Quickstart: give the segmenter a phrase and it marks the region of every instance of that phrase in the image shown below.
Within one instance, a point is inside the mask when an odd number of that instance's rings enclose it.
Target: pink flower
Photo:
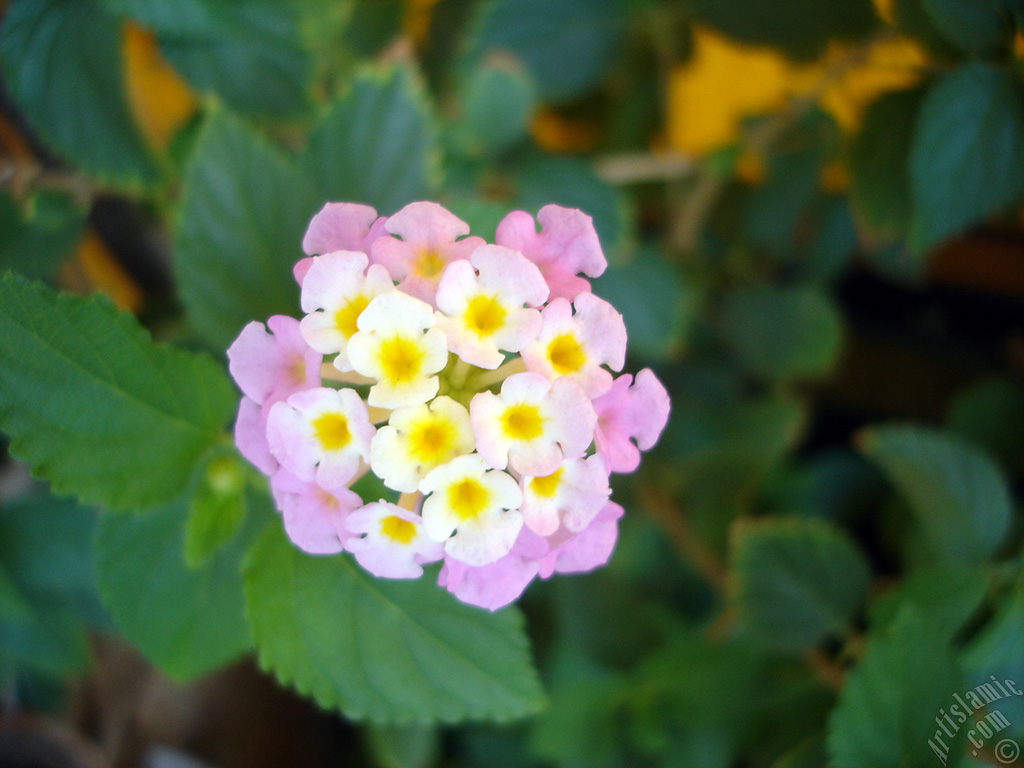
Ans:
[[[521,491],[513,478],[506,473],[490,469],[476,454],[458,457],[431,471],[420,484],[420,490],[428,495],[423,504],[422,515],[427,535],[436,541],[444,542],[447,555],[476,566],[492,563],[509,553],[524,523],[518,509],[522,501]]]
[[[588,398],[576,383],[564,377],[551,382],[536,373],[520,373],[508,377],[503,383],[499,396],[487,391],[476,394],[470,404],[471,423],[481,457],[497,470],[508,466],[522,474],[542,476],[555,472],[564,458],[577,458],[582,456],[592,441],[596,415]]]
[[[598,452],[604,459],[610,472],[618,473],[632,473],[639,465],[641,450],[648,450],[654,446],[667,423],[670,407],[668,393],[650,369],[643,369],[637,374],[635,383],[630,386],[633,379],[629,374],[617,378],[607,393],[595,399],[593,403],[598,418],[595,437]]]
[[[547,579],[554,573],[581,573],[593,570],[606,564],[616,544],[618,533],[618,520],[624,513],[623,508],[610,500],[587,528],[574,537],[552,550],[540,563],[539,576],[543,579]]]
[[[510,212],[498,225],[495,239],[497,244],[519,251],[539,267],[550,288],[552,298],[564,298],[573,302],[579,294],[590,291],[590,282],[577,276],[580,272],[594,278],[603,273],[607,266],[591,217],[578,210],[548,204],[536,214],[542,230],[538,233],[532,215],[522,211]]]
[[[528,370],[552,379],[567,377],[579,384],[590,398],[606,392],[612,381],[612,375],[601,366],[606,365],[618,371],[624,365],[627,336],[622,316],[607,302],[588,292],[575,298],[575,315],[566,299],[554,299],[542,312],[543,328],[535,341],[522,350],[522,356]]]
[[[279,464],[270,451],[266,434],[266,418],[259,405],[247,397],[242,397],[235,423],[234,432],[235,441],[241,455],[262,472],[269,476],[278,470]]]
[[[315,482],[324,489],[336,489],[344,485],[356,475],[362,461],[368,461],[371,441],[375,430],[369,419],[367,406],[352,389],[318,388],[297,393],[285,401],[276,403],[271,409],[268,417],[267,434],[270,451],[285,469],[304,482]]]
[[[585,573],[606,564],[616,544],[618,533],[618,519],[624,514],[621,506],[609,501],[586,529],[560,544],[555,545],[527,528],[523,528],[511,551],[496,562],[482,566],[471,566],[454,558],[447,557],[438,578],[438,584],[453,594],[462,602],[495,611],[516,600],[535,577],[548,579],[555,573]]]
[[[346,546],[363,568],[379,577],[400,579],[417,578],[423,574],[422,564],[440,560],[443,555],[443,544],[430,539],[424,532],[422,519],[417,515],[393,504],[381,501],[368,504],[348,517],[346,521],[347,530],[352,534],[363,534],[348,540]]]
[[[494,563],[481,566],[472,566],[452,557],[446,557],[438,578],[438,585],[444,587],[462,602],[494,611],[516,600],[539,572],[541,559],[550,551],[547,542],[527,528],[523,528],[509,553]]]
[[[301,309],[307,313],[300,323],[300,329],[303,337],[311,347],[324,354],[338,353],[333,365],[341,371],[352,371],[347,356],[348,342],[357,331],[357,319],[375,297],[393,290],[393,283],[385,268],[379,265],[368,266],[368,258],[363,252],[347,251],[335,251],[314,258],[302,286],[301,295]]]
[[[465,361],[483,368],[496,369],[505,359],[501,351],[517,352],[535,339],[542,327],[540,311],[530,308],[543,304],[548,294],[548,288],[537,268],[517,252],[494,245],[485,245],[475,250],[469,261],[457,261],[450,264],[443,274],[437,289],[436,302],[439,312],[435,313],[438,326],[445,331],[450,349]]]
[[[387,218],[378,217],[375,210],[369,206],[351,203],[327,203],[312,219],[303,238],[302,247],[304,252],[310,256],[341,250],[369,253],[374,240],[386,234],[384,227]],[[312,262],[311,258],[300,259],[293,270],[296,281],[301,286]]]
[[[262,406],[265,415],[273,404],[297,392],[320,385],[321,354],[308,346],[301,334],[298,321],[288,316],[277,315],[268,319],[269,334],[262,323],[252,322],[246,325],[227,351],[230,373],[244,394],[254,402]]]
[[[474,250],[485,243],[480,237],[462,237],[469,234],[469,226],[438,204],[430,202],[415,202],[406,206],[387,220],[385,228],[389,233],[398,237],[382,237],[374,241],[371,247],[372,262],[382,264],[394,279],[398,281],[400,290],[433,305],[437,284],[446,266],[453,261],[469,258]]]
[[[351,535],[345,528],[346,518],[355,510],[362,506],[362,499],[355,493],[344,487],[327,490],[314,483],[304,482],[282,469],[271,478],[271,488],[275,501],[282,514],[285,530],[292,542],[305,551],[314,554],[334,554],[343,551],[345,540]]]
[[[593,456],[586,459],[570,459],[565,461],[550,475],[539,477],[526,476],[521,479],[524,499],[521,509],[525,524],[538,535],[547,536],[553,534],[563,525],[568,531],[577,532],[586,528],[607,502],[611,492],[608,482],[608,473],[600,456]]]

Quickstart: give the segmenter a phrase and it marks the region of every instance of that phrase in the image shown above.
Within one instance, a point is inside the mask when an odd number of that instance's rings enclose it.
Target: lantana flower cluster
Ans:
[[[609,303],[594,295],[586,278],[601,275],[607,264],[589,215],[549,204],[536,215],[514,210],[498,226],[493,244],[470,234],[468,225],[436,203],[417,201],[386,219],[364,204],[328,203],[312,220],[302,242],[306,257],[293,268],[300,290],[301,319],[280,315],[247,325],[228,350],[230,371],[243,393],[234,432],[240,452],[267,476],[288,537],[303,551],[323,555],[349,551],[363,568],[381,578],[420,578],[425,564],[442,561],[438,582],[462,601],[494,610],[513,601],[534,578],[590,570],[606,563],[614,546],[622,508],[610,500],[609,473],[633,472],[664,429],[670,407],[666,391],[651,371],[615,376],[624,365],[627,337],[622,317]],[[352,487],[371,471],[391,492],[391,499],[362,498]]]

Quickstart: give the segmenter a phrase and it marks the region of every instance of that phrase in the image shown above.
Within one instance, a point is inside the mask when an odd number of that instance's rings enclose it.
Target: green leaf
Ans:
[[[906,426],[882,426],[862,432],[858,442],[861,450],[880,466],[908,503],[918,523],[931,559],[938,563],[953,565],[970,565],[986,561],[1004,539],[1010,521],[1011,503],[1007,484],[992,461],[971,445],[949,435],[929,429]]]
[[[531,741],[532,752],[547,762],[562,766],[617,765],[622,739],[616,724],[622,720],[630,689],[629,681],[618,675],[595,675],[563,681],[552,689],[550,706],[533,730]]]
[[[294,4],[271,2],[267,0],[235,0],[225,3],[214,0],[100,0],[112,13],[137,20],[155,33],[162,53],[191,86],[198,91],[215,93],[237,111],[261,115],[287,115],[299,110],[306,105],[306,88],[311,68],[310,57],[301,44]]]
[[[246,566],[247,609],[261,665],[326,708],[340,708],[348,718],[404,722],[450,722],[487,719],[506,720],[532,714],[544,704],[544,697],[531,664],[520,614],[514,608],[492,613],[461,604],[426,578],[415,581],[378,580],[362,570],[347,556],[313,557],[295,548],[276,525],[255,546]]]
[[[98,0],[113,15],[132,18],[142,25],[161,34],[173,35],[184,38],[210,39],[216,36],[219,24],[229,7],[206,0]]]
[[[787,470],[766,489],[766,506],[781,514],[790,514],[805,517],[816,517],[851,523],[876,509],[886,490],[885,483],[879,472],[863,458],[845,449],[825,449],[812,454],[798,466]]]
[[[947,426],[953,432],[990,451],[1011,472],[1024,474],[1024,430],[1019,428],[1024,421],[1024,387],[1010,378],[989,378],[981,381],[960,393],[951,404],[947,418]]]
[[[968,54],[987,55],[998,54],[1006,47],[1012,28],[998,0],[921,0],[921,4],[935,26],[947,41],[960,50]]]
[[[932,54],[941,60],[948,60],[956,57],[957,53],[949,44],[942,33],[935,26],[930,14],[924,7],[924,0],[894,0],[892,6],[892,14],[896,27],[903,33],[916,39],[927,47]]]
[[[883,95],[869,106],[864,116],[861,129],[850,143],[847,165],[850,171],[850,195],[855,212],[862,221],[883,236],[901,238],[909,228],[912,212],[909,160],[916,121],[925,91],[922,87]]]
[[[685,330],[695,313],[699,299],[692,283],[685,283],[668,262],[650,249],[643,249],[627,265],[611,265],[602,276],[592,281],[594,292],[608,301],[623,314],[629,337],[629,352],[646,359],[664,359],[681,348]]]
[[[681,768],[695,766],[723,768],[736,764],[739,752],[752,737],[757,704],[755,696],[766,688],[764,659],[747,644],[733,641],[711,642],[699,632],[688,632],[673,638],[641,664],[637,676],[640,683],[633,695],[632,705],[635,737],[655,759],[671,756],[671,761],[665,764]],[[717,696],[714,691],[744,691],[742,696]]]
[[[308,104],[306,94],[311,67],[310,57],[301,44],[295,12],[287,3],[237,0],[230,3],[215,3],[215,13],[221,17],[210,36],[163,34],[156,29],[161,51],[177,71],[197,90],[216,93],[235,110],[254,115],[288,115],[299,111]]]
[[[71,163],[96,176],[122,183],[150,183],[157,173],[131,116],[124,94],[119,21],[89,0],[20,0],[6,12],[0,30],[0,62],[9,92],[29,123],[52,148]]]
[[[918,255],[937,242],[1018,201],[1024,193],[1024,91],[1009,72],[976,62],[965,65],[939,81],[926,95],[918,117],[910,160],[911,184],[914,212],[910,235],[911,249]]]
[[[369,58],[378,53],[382,48],[402,34],[403,8],[401,0],[354,0],[344,31],[345,40],[357,55],[364,58]]]
[[[242,556],[272,516],[266,499],[253,502],[262,505],[262,514],[250,514],[242,534],[211,557],[201,568],[188,568],[184,556],[187,504],[183,497],[165,506],[142,513],[107,513],[102,518],[96,538],[96,565],[101,596],[119,630],[152,662],[177,681],[192,679],[232,661],[251,648],[250,634],[245,619],[241,567]]]
[[[778,287],[762,284],[733,290],[726,296],[721,317],[722,330],[726,342],[747,369],[760,376],[770,379],[808,378],[824,375],[834,365],[841,343],[841,319],[835,305],[823,294],[809,287]]]
[[[22,211],[18,205],[7,196],[0,196],[0,269],[16,271],[30,278],[43,279],[52,277],[60,261],[70,255],[76,242],[83,232],[85,216],[76,209],[68,196],[48,194],[36,196],[28,211]]]
[[[491,158],[526,138],[535,99],[535,87],[528,73],[524,72],[516,61],[494,56],[489,62],[474,70],[465,84],[462,93],[462,114],[454,123],[452,130],[458,147],[467,154],[474,157]]]
[[[438,157],[434,124],[426,95],[417,77],[408,67],[398,66],[377,73],[365,72],[356,78],[347,94],[336,101],[311,132],[302,162],[322,199],[369,204],[385,215],[391,215],[407,203],[428,198],[436,182]]]
[[[853,615],[865,600],[870,580],[870,569],[864,557],[854,544],[836,529],[819,520],[790,518],[740,525],[735,529],[734,556],[739,616],[746,635],[758,645],[783,650],[800,650],[814,645],[830,634],[843,634],[849,627]]]
[[[195,568],[204,564],[211,556],[234,538],[243,522],[246,511],[244,466],[236,451],[223,450],[215,453],[200,470],[196,486],[191,495],[185,537],[185,559],[189,567]]]
[[[960,676],[946,639],[911,608],[902,610],[887,633],[871,638],[862,661],[849,675],[830,720],[828,742],[834,768],[933,768],[940,760],[929,744],[936,734],[936,717],[950,705],[960,685]],[[959,753],[955,746],[951,751],[954,757]]]
[[[811,280],[822,283],[832,283],[841,278],[851,263],[858,246],[858,237],[848,200],[841,196],[830,196],[823,201],[817,216],[814,238],[800,269]]]
[[[988,587],[988,576],[984,568],[972,567],[952,568],[926,568],[914,572],[896,588],[886,593],[873,602],[869,610],[870,623],[873,629],[884,630],[891,625],[903,606],[910,605],[945,638],[952,639],[979,607]]]
[[[494,51],[507,51],[519,58],[533,76],[542,99],[548,102],[563,101],[579,95],[592,88],[615,59],[625,26],[624,8],[618,0],[491,0],[478,5],[476,17],[472,23],[476,33],[471,45],[471,61]]]
[[[988,686],[987,690],[994,688],[996,693],[1008,692],[1012,694],[1009,700],[1003,700],[992,706],[1012,723],[1013,730],[993,738],[989,746],[994,746],[1003,736],[1012,736],[1019,741],[1024,732],[1024,699],[1006,685],[1011,682],[1018,692],[1024,689],[1024,656],[1021,652],[1020,638],[1024,635],[1024,588],[1018,586],[1005,600],[991,621],[968,645],[962,657],[969,684]]]
[[[781,0],[767,4],[759,0],[733,0],[727,3],[716,0],[696,0],[695,6],[698,19],[715,27],[735,41],[780,47],[791,56],[803,60],[809,60],[821,54],[832,38],[855,39],[871,31],[878,23],[870,0],[836,0],[827,4],[813,0]]]
[[[129,314],[119,312],[108,299],[100,297],[89,299],[63,294],[11,274],[0,279],[0,427],[11,436],[11,452],[29,463],[34,473],[49,480],[57,493],[77,494],[85,501],[122,509],[158,504],[181,493],[200,456],[216,440],[235,407],[235,396],[223,371],[206,357],[157,345]]]
[[[817,191],[822,163],[820,148],[813,147],[799,151],[784,153],[772,159],[770,175],[766,182],[752,191],[744,206],[743,223],[745,234],[751,241],[778,256],[787,256],[793,252],[797,227]]]
[[[418,724],[401,725],[381,724],[369,724],[364,731],[368,748],[373,756],[374,765],[378,768],[430,768],[438,763],[441,750],[441,734],[438,728],[432,725]]]
[[[20,583],[25,584],[36,604],[59,605],[76,611],[81,618],[95,625],[101,625],[108,621],[100,606],[95,584],[91,543],[98,521],[96,510],[83,507],[71,500],[38,495],[0,507],[0,559]]]
[[[96,519],[95,512],[68,501],[42,496],[0,507],[0,558],[3,587],[0,592],[17,600],[17,612],[0,609],[0,656],[9,659],[22,669],[60,676],[85,668],[89,655],[85,627],[87,621],[102,624],[105,618],[98,604],[91,564],[90,542]]]
[[[305,178],[279,152],[234,117],[218,109],[203,128],[185,174],[184,191],[178,215],[173,258],[182,298],[195,329],[219,350],[227,347],[247,322],[277,314],[294,314],[298,309],[299,291],[290,271],[301,253],[301,237],[318,204]]]

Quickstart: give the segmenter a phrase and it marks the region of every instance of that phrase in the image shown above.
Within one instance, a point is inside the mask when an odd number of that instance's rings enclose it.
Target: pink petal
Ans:
[[[269,333],[262,323],[252,322],[246,325],[227,351],[230,373],[245,395],[268,410],[273,403],[284,399],[297,392],[319,385],[322,356],[306,344],[299,329],[299,321],[291,317],[279,315],[268,318]]]
[[[322,254],[338,250],[363,251],[367,246],[367,238],[377,218],[376,212],[372,207],[353,203],[327,203],[312,219],[303,238],[302,249],[308,255]]]
[[[241,455],[267,476],[273,475],[280,465],[270,452],[266,432],[266,419],[259,405],[247,397],[242,397],[234,429],[235,442]]]

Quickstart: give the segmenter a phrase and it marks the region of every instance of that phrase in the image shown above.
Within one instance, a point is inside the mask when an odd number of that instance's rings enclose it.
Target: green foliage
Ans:
[[[943,637],[951,639],[963,628],[966,621],[977,611],[989,585],[989,576],[982,567],[957,567],[953,568],[924,568],[910,574],[902,584],[875,600],[870,607],[869,616],[873,629],[882,631],[891,626],[901,609],[909,605]]]
[[[49,480],[57,493],[74,493],[89,502],[122,509],[159,503],[180,493],[200,456],[215,441],[235,406],[226,374],[205,357],[158,345],[127,315],[102,298],[86,299],[63,294],[10,274],[0,279],[0,425],[11,438],[11,452],[28,462],[36,474]]]
[[[945,638],[913,608],[901,610],[888,631],[873,638],[860,664],[850,673],[830,721],[828,743],[835,768],[927,768],[934,765],[937,759],[928,742],[936,732],[936,719],[940,710],[948,707],[953,695],[960,687],[960,675]]]
[[[306,103],[305,94],[311,60],[300,42],[295,10],[290,4],[258,0],[238,0],[228,3],[205,0],[101,0],[112,12],[137,20],[155,33],[162,53],[195,90],[216,93],[235,110],[253,114],[285,115],[300,110]]]
[[[602,276],[593,281],[594,291],[611,303],[623,314],[630,342],[630,353],[640,358],[656,360],[665,358],[680,349],[687,326],[696,312],[698,300],[697,291],[682,280],[672,267],[648,250],[644,248],[626,265],[611,265]]]
[[[777,46],[797,59],[811,59],[822,52],[830,39],[837,37],[853,38],[866,34],[877,23],[869,0],[839,0],[825,4],[811,0],[789,0],[768,4],[754,0],[742,0],[725,3],[712,0],[697,0],[696,9],[699,18],[717,28],[730,38],[747,43]]]
[[[357,202],[372,205],[383,215],[390,215],[409,202],[427,198],[436,183],[436,150],[435,128],[426,97],[412,70],[399,66],[378,72],[366,72],[356,77],[347,93],[335,101],[314,127],[302,157],[302,164],[315,185],[317,196],[323,200]]]
[[[220,18],[210,37],[181,37],[172,33],[163,37],[157,29],[161,51],[195,89],[215,93],[236,110],[248,113],[278,115],[295,113],[306,105],[305,94],[310,65],[308,56],[301,46],[295,18],[287,3],[245,0],[227,4],[217,3]]]
[[[964,65],[935,84],[926,95],[918,117],[910,158],[911,186],[914,213],[909,238],[910,247],[917,253],[1008,205],[1019,201],[1024,194],[1024,91],[1010,73],[987,64],[974,63]]]
[[[816,644],[827,636],[848,632],[854,614],[865,600],[870,579],[870,569],[863,555],[848,539],[826,524],[817,520],[778,519],[738,527],[734,541],[735,581],[739,618],[746,634],[755,644],[782,650],[801,650]]]
[[[540,97],[546,101],[563,101],[579,95],[592,88],[613,59],[622,37],[623,8],[619,0],[489,0],[479,4],[473,24],[475,33],[471,47],[471,60],[477,60],[491,51],[508,51],[520,59],[536,81]]]
[[[998,257],[1020,239],[1024,180],[1024,103],[1019,45],[1023,0],[892,0],[893,25],[866,0],[693,0],[344,0],[15,0],[0,23],[0,63],[9,97],[0,124],[0,267],[82,293],[141,289],[144,299],[137,321],[104,299],[71,297],[13,275],[0,279],[0,430],[0,534],[0,668],[5,702],[59,709],[59,682],[88,664],[89,631],[118,633],[172,678],[189,681],[254,651],[268,673],[359,725],[333,729],[353,766],[477,768],[911,768],[993,762],[956,742],[944,762],[929,745],[952,694],[996,677],[1021,681],[1024,626],[1019,481],[1024,475],[1024,393],[1016,377],[1014,261]],[[372,578],[347,554],[314,557],[288,542],[269,497],[224,433],[239,396],[224,375],[223,352],[247,323],[299,311],[293,269],[309,219],[327,200],[367,203],[386,216],[417,199],[438,199],[489,240],[508,211],[567,205],[592,216],[610,266],[592,287],[623,314],[629,337],[627,373],[651,364],[670,391],[672,415],[659,445],[637,473],[610,478],[625,512],[612,562],[598,574],[533,583],[517,608],[491,613],[464,605],[436,586],[437,564],[418,582]],[[678,147],[677,120],[718,121],[720,106],[731,123],[705,155]],[[163,60],[122,58],[129,23],[153,33]],[[74,493],[102,512],[40,494],[14,456],[61,493]],[[1017,741],[1024,735],[1024,697],[998,702]],[[364,499],[399,499],[370,472],[352,486]],[[157,170],[149,153],[155,126],[175,129]],[[181,116],[181,91],[165,64],[194,90],[201,108]],[[163,341],[212,350],[217,360],[154,343],[141,324]],[[111,254],[75,249],[84,233],[99,234]],[[679,96],[691,75],[704,71],[700,99]],[[913,415],[926,426],[860,426]]]
[[[531,666],[520,614],[512,607],[493,614],[460,603],[425,578],[410,582],[374,579],[346,556],[312,558],[295,548],[276,526],[265,534],[251,554],[246,567],[247,610],[261,665],[326,708],[340,708],[349,718],[404,722],[451,722],[486,719],[507,720],[536,712],[545,699]]]
[[[462,113],[452,128],[456,143],[462,151],[471,156],[488,157],[502,152],[525,138],[535,99],[535,88],[531,78],[515,60],[508,61],[501,58],[495,58],[486,65],[475,70],[469,75],[462,94]]]
[[[248,321],[297,311],[298,295],[290,270],[301,255],[301,237],[317,206],[316,197],[298,169],[250,128],[219,109],[210,116],[197,141],[187,168],[175,236],[174,263],[182,297],[194,328],[217,349],[225,349]]]
[[[743,221],[746,235],[754,243],[777,255],[792,253],[797,226],[817,190],[822,163],[821,154],[817,146],[812,149],[782,154],[774,160],[768,179],[751,193],[745,207]]]
[[[1004,469],[1018,473],[1024,472],[1024,432],[1018,426],[1024,422],[1024,387],[1012,380],[1004,378],[991,378],[979,382],[960,393],[950,406],[947,418],[948,427],[951,431],[988,450],[1000,461]]]
[[[83,215],[74,208],[70,199],[63,195],[38,195],[25,212],[12,199],[0,195],[0,269],[15,271],[30,278],[43,279],[50,277],[56,270],[58,262],[70,252],[83,230]]]
[[[908,503],[918,525],[925,549],[925,558],[936,563],[969,565],[986,561],[1003,541],[1010,521],[1011,505],[1007,484],[992,461],[974,447],[953,437],[927,429],[902,426],[875,427],[861,435],[860,444],[865,454],[880,466]]]
[[[963,656],[963,664],[972,683],[986,683],[992,675],[999,681],[1011,680],[1019,685],[1024,676],[1024,660],[1020,652],[1020,640],[1024,631],[1024,588],[1018,587],[1008,597],[988,626],[970,643]],[[1018,719],[1015,723],[1019,732],[1021,724]],[[1022,710],[1018,703],[1017,710]]]
[[[88,661],[87,622],[102,622],[103,618],[94,589],[89,547],[96,516],[95,512],[69,501],[40,496],[0,507],[0,664],[12,665],[19,671],[43,673],[58,676],[83,669]]]
[[[851,199],[856,213],[874,230],[891,237],[904,235],[909,227],[912,214],[910,172],[907,160],[910,153],[917,118],[924,91],[917,88],[886,94],[871,104],[865,116],[862,128],[852,141],[849,150],[849,163],[851,174]]]
[[[436,764],[441,748],[440,731],[435,726],[419,724],[402,725],[370,724],[365,731],[368,747],[378,768],[428,768]]]
[[[765,285],[737,288],[725,297],[721,321],[726,342],[746,368],[755,374],[768,379],[808,378],[822,375],[833,365],[841,344],[841,321],[833,304],[821,293],[811,288],[799,287],[778,288]]]
[[[123,93],[120,48],[120,29],[117,19],[90,0],[24,0],[12,5],[0,27],[0,62],[9,91],[35,130],[63,157],[101,178],[132,185],[151,182],[155,177],[155,168],[132,119]]]
[[[185,530],[185,561],[192,568],[200,567],[217,551],[233,539],[243,522],[246,512],[245,485],[245,469],[242,464],[242,460],[236,453],[224,450],[214,452],[200,468],[190,500],[188,519]]]
[[[100,594],[119,631],[164,672],[179,681],[189,680],[225,665],[250,649],[252,643],[244,612],[241,569],[241,558],[266,524],[271,513],[250,514],[243,533],[197,568],[189,567],[185,559],[185,526],[188,513],[188,504],[183,497],[158,508],[139,513],[108,513],[102,517],[94,546]]]
[[[1011,27],[998,0],[921,0],[922,5],[936,27],[949,43],[964,52],[982,55],[997,53],[1006,46]]]

